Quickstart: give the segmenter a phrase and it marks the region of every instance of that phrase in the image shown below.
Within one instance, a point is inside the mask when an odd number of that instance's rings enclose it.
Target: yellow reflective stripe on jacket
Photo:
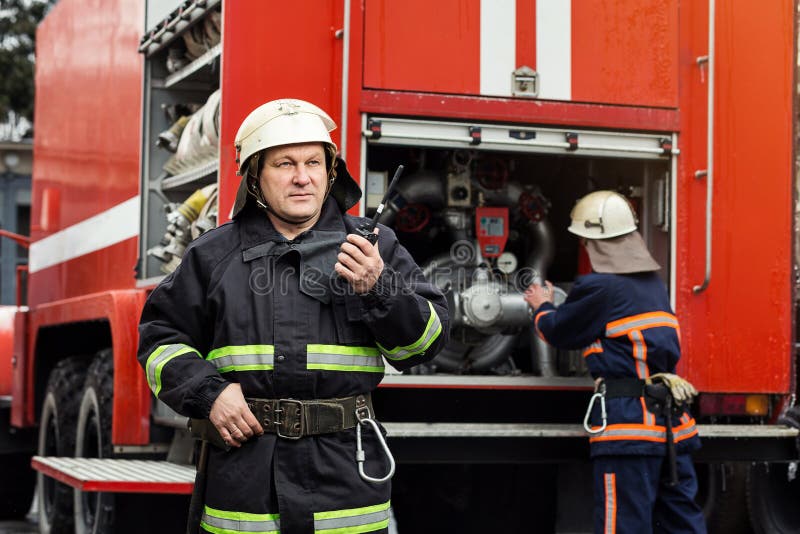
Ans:
[[[188,353],[193,352],[200,358],[200,354],[193,348],[184,344],[159,345],[151,354],[148,358],[146,364],[146,377],[151,390],[157,397],[161,389],[161,374],[164,366],[171,360],[181,355]]]
[[[315,534],[355,534],[374,531],[387,528],[389,523],[391,500],[381,504],[358,508],[314,513],[314,522]]]
[[[384,373],[384,365],[380,353],[376,347],[369,347],[314,344],[307,344],[307,369],[316,370],[351,371]]]
[[[241,533],[258,534],[279,534],[280,530],[279,514],[258,514],[218,510],[205,505],[200,527],[215,534],[237,534]]]
[[[218,372],[223,373],[233,371],[274,370],[274,345],[241,345],[239,346],[227,346],[218,348],[211,351],[206,359],[214,365]]]
[[[608,337],[617,337],[628,334],[631,331],[663,326],[679,329],[679,325],[676,316],[667,312],[650,312],[627,317],[610,322],[606,326],[606,331],[605,335]]]
[[[385,357],[391,360],[403,360],[415,355],[423,353],[436,339],[441,334],[442,328],[442,324],[431,302],[427,301],[430,311],[430,315],[424,331],[421,337],[414,342],[406,346],[398,347],[392,349],[388,349],[377,343],[377,345]]]

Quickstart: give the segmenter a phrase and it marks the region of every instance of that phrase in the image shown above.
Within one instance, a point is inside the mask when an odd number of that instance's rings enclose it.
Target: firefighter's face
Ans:
[[[302,144],[286,145],[267,149],[264,154],[264,164],[259,176],[259,184],[265,199],[272,210],[285,219],[292,221],[304,221],[311,217],[318,216],[327,191],[327,173],[324,146],[320,143],[306,143]]]

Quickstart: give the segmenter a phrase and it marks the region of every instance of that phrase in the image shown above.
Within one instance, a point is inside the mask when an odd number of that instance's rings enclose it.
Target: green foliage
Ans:
[[[4,0],[0,5],[0,70],[3,74],[0,78],[0,122],[15,122],[24,118],[33,123],[34,87],[34,63],[36,27],[56,0]]]

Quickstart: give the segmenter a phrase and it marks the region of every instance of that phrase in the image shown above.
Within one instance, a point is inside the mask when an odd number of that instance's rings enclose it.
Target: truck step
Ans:
[[[51,457],[34,456],[31,461],[32,467],[43,474],[82,491],[105,492],[192,494],[195,476],[195,467],[180,465],[165,461],[124,459]]]

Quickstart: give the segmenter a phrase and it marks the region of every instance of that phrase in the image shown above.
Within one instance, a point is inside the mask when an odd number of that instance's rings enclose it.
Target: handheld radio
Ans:
[[[376,243],[378,236],[374,232],[378,220],[387,202],[392,191],[404,169],[404,165],[399,165],[393,177],[381,202],[377,208],[376,212],[371,220],[361,225],[356,229],[356,233],[366,239],[372,244]]]

